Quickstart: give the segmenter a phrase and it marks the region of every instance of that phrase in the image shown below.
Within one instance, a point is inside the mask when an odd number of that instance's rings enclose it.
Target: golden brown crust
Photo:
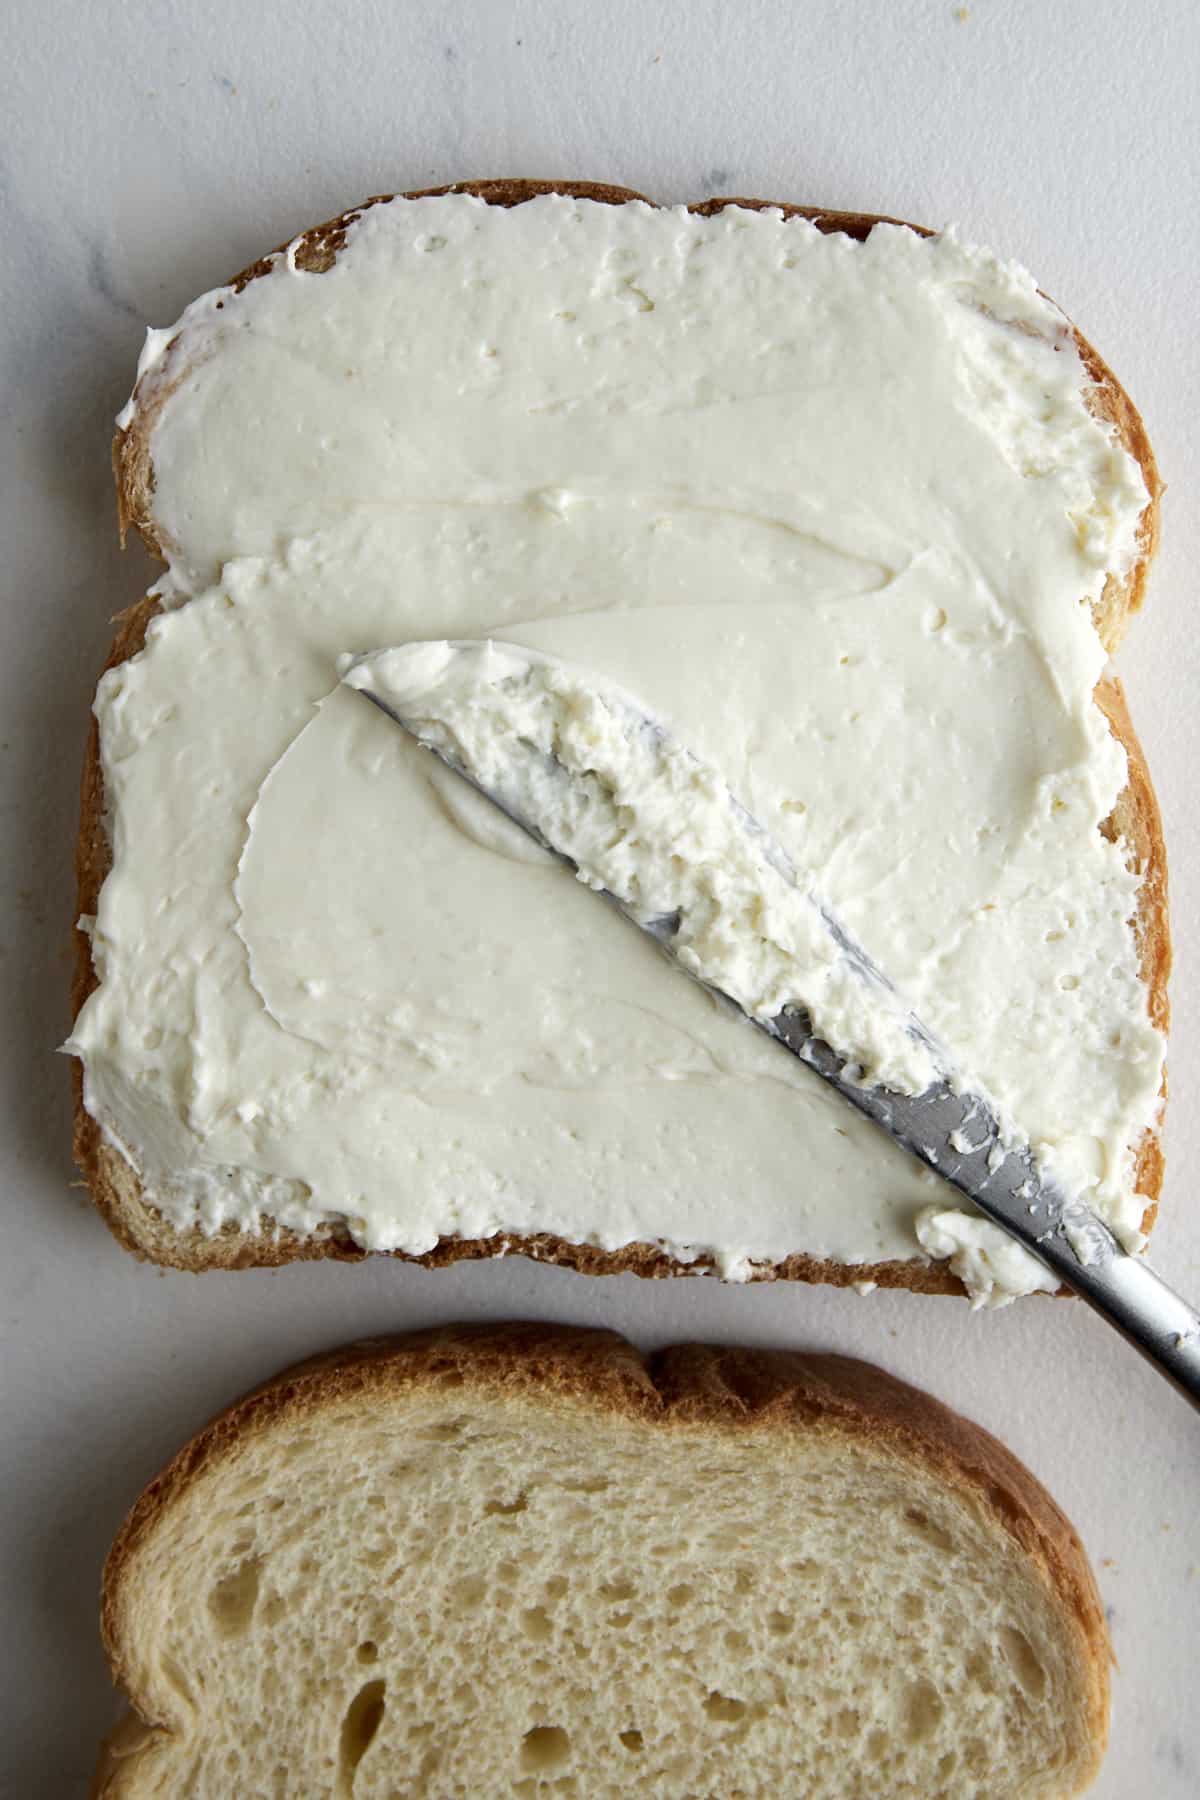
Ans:
[[[102,1586],[102,1633],[112,1672],[144,1719],[156,1724],[152,1697],[136,1691],[128,1650],[133,1634],[131,1595],[139,1554],[193,1480],[241,1454],[250,1442],[289,1419],[317,1419],[326,1408],[362,1403],[366,1412],[399,1395],[451,1388],[588,1409],[601,1422],[613,1416],[658,1430],[694,1430],[733,1434],[824,1433],[859,1443],[921,1470],[974,1503],[1021,1547],[1074,1625],[1088,1681],[1088,1735],[1098,1764],[1107,1736],[1110,1647],[1101,1603],[1084,1549],[1070,1521],[1028,1469],[998,1439],[928,1395],[869,1364],[847,1357],[696,1344],[677,1344],[646,1358],[615,1332],[516,1321],[497,1325],[454,1326],[354,1343],[290,1367],[220,1413],[179,1452],[136,1501],[109,1553]]]
[[[170,1734],[160,1726],[148,1725],[136,1712],[128,1712],[102,1741],[97,1762],[89,1788],[89,1800],[119,1800],[139,1794],[144,1796],[157,1791],[143,1779],[156,1750],[165,1750],[170,1742]]]
[[[1145,756],[1131,720],[1121,683],[1114,677],[1105,677],[1096,686],[1094,698],[1127,753],[1127,785],[1102,829],[1109,840],[1124,843],[1129,866],[1139,874],[1138,906],[1131,922],[1137,938],[1141,977],[1146,986],[1148,1010],[1153,1023],[1165,1034],[1169,1025],[1168,987],[1172,958],[1169,918],[1167,860],[1160,813]],[[1141,1228],[1148,1235],[1155,1223],[1164,1172],[1164,1161],[1159,1132],[1147,1129],[1137,1149],[1136,1191],[1147,1198]],[[1167,1094],[1167,1076],[1164,1070],[1161,1094],[1164,1106]],[[1136,604],[1141,605],[1140,582]]]
[[[1110,368],[1072,323],[1076,344],[1093,385],[1089,399],[1093,412],[1115,427],[1124,446],[1139,464],[1149,498],[1138,524],[1139,557],[1126,577],[1109,576],[1096,612],[1096,625],[1106,649],[1114,654],[1125,633],[1130,617],[1143,606],[1149,568],[1158,547],[1161,487],[1157,464],[1141,417]],[[1128,714],[1122,704],[1121,715],[1128,724]],[[1155,807],[1154,818],[1157,827],[1158,814]]]
[[[192,1271],[268,1266],[327,1257],[357,1261],[365,1255],[339,1227],[307,1237],[281,1229],[252,1235],[231,1227],[215,1237],[176,1232],[143,1197],[136,1174],[118,1151],[108,1144],[82,1102],[82,1070],[75,1061],[75,1156],[98,1208],[122,1245],[138,1256]],[[1166,899],[1166,867],[1160,817],[1148,771],[1118,683],[1104,680],[1095,694],[1129,756],[1129,782],[1106,828],[1127,842],[1142,878],[1135,924],[1151,1016],[1165,1030],[1170,949]],[[1146,572],[1157,541],[1159,477],[1141,418],[1105,363],[1076,330],[1076,342],[1091,379],[1094,411],[1114,424],[1141,467],[1150,499],[1138,527],[1142,556],[1124,582],[1111,577],[1095,615],[1106,647],[1116,648],[1128,614],[1142,605]],[[547,1234],[479,1239],[446,1238],[424,1256],[393,1255],[431,1267],[505,1254],[519,1254],[591,1274],[631,1273],[654,1278],[689,1274],[713,1265],[704,1259],[686,1267],[646,1242],[609,1252]],[[753,1280],[794,1280],[846,1286],[869,1279],[881,1287],[960,1296],[966,1290],[944,1263],[915,1260],[850,1265],[799,1254],[754,1272]],[[154,417],[174,385],[168,381],[114,438],[113,457],[121,534],[132,524],[153,554],[163,553],[151,516],[153,474],[149,444]],[[103,825],[103,786],[94,720],[86,750],[77,864],[80,915],[93,914],[111,856]],[[410,199],[446,193],[472,193],[494,205],[513,206],[545,192],[616,204],[646,199],[635,191],[599,183],[514,180],[464,181],[407,195]],[[691,210],[707,217],[731,205],[807,218],[821,230],[863,239],[876,223],[909,224],[888,217],[725,196],[698,203]],[[316,273],[330,268],[351,224],[368,208],[392,197],[384,194],[303,234],[293,254],[300,266]],[[1154,1223],[1164,1164],[1158,1132],[1146,1132],[1138,1151],[1137,1191],[1146,1198],[1144,1230]],[[106,669],[139,650],[157,603],[149,596],[123,616]],[[88,941],[81,933],[72,998],[75,1013],[96,984]],[[286,245],[242,271],[230,284],[235,292],[270,270]]]

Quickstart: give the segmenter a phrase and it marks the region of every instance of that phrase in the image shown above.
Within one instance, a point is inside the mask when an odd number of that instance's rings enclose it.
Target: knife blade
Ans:
[[[825,953],[851,974],[871,1006],[885,1011],[926,1055],[931,1074],[919,1093],[867,1079],[857,1054],[820,1036],[808,1008],[791,1000],[765,1013],[724,987],[695,955],[687,909],[626,887],[618,892],[597,876],[592,838],[612,830],[590,771],[567,767],[544,730],[512,728],[472,733],[471,692],[494,701],[507,681],[514,692],[531,668],[544,675],[564,666],[515,645],[437,642],[340,658],[341,679],[366,697],[543,848],[570,866],[687,972],[798,1060],[964,1197],[1126,1336],[1191,1401],[1200,1407],[1200,1315],[1156,1276],[1142,1258],[1126,1251],[1103,1220],[1040,1165],[1027,1136],[956,1064],[952,1055],[904,1004],[890,980],[827,905],[809,894],[807,916],[826,935]],[[743,804],[656,718],[618,689],[591,685],[594,702],[656,766],[689,766],[722,795],[750,856],[795,888],[797,880],[785,850]]]

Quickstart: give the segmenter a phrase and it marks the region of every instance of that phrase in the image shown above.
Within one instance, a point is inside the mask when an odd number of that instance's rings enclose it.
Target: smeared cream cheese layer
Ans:
[[[916,1234],[923,1248],[935,1259],[945,1259],[971,1295],[974,1307],[999,1307],[1024,1294],[1037,1291],[1054,1293],[1060,1285],[1053,1273],[995,1224],[979,1216],[955,1208],[947,1209],[931,1206],[923,1209],[916,1219]]]
[[[715,218],[548,198],[505,211],[458,196],[373,207],[352,228],[332,270],[309,275],[288,254],[242,292],[210,295],[147,345],[138,405],[163,401],[152,431],[156,522],[172,557],[166,603],[142,653],[103,678],[96,704],[115,858],[92,933],[99,983],[69,1044],[85,1061],[85,1101],[174,1223],[258,1227],[263,1213],[304,1231],[342,1219],[366,1246],[425,1251],[442,1235],[547,1232],[609,1248],[647,1240],[737,1275],[798,1250],[848,1263],[919,1254],[915,1219],[951,1197],[779,1051],[718,1006],[416,749],[384,717],[335,684],[337,653],[433,638],[499,636],[580,666],[646,700],[747,804],[940,1036],[956,1047],[1048,1161],[1133,1243],[1140,1216],[1129,1149],[1156,1115],[1162,1046],[1148,1019],[1130,926],[1137,881],[1098,830],[1125,782],[1125,758],[1090,696],[1105,659],[1088,611],[1109,569],[1128,565],[1144,493],[1136,466],[1083,404],[1084,373],[1062,320],[1023,272],[957,242],[879,226],[862,245],[777,216],[730,209]],[[238,866],[267,871],[255,906],[237,906]]]
[[[509,814],[535,828],[544,843],[572,862],[578,880],[615,898],[642,925],[672,915],[671,948],[683,968],[733,1000],[752,1018],[765,1022],[793,1004],[805,1008],[817,1033],[870,1082],[916,1095],[940,1077],[931,1046],[886,987],[840,945],[817,898],[800,890],[778,845],[748,818],[717,770],[701,762],[636,700],[553,658],[492,641],[413,643],[341,661],[343,682],[377,700],[427,746],[443,752]],[[243,862],[238,897],[244,913],[253,877],[273,889],[273,877],[259,856]]]

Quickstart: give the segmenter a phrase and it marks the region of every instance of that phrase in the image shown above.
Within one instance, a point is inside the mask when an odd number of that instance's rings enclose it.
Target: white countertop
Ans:
[[[987,1317],[949,1300],[792,1287],[593,1280],[515,1260],[432,1273],[390,1262],[192,1277],[145,1268],[122,1254],[72,1181],[68,1068],[53,1052],[66,1031],[78,773],[92,685],[117,612],[147,586],[151,565],[139,550],[118,554],[107,457],[111,420],[128,391],[145,322],[169,323],[188,300],[294,232],[368,195],[481,175],[579,176],[622,183],[669,201],[742,193],[947,222],[1025,262],[1112,362],[1144,414],[1169,490],[1148,607],[1119,660],[1161,799],[1171,857],[1176,962],[1169,1170],[1152,1259],[1180,1289],[1200,1298],[1200,1216],[1189,1176],[1200,1167],[1200,809],[1194,571],[1200,537],[1196,92],[1200,89],[1200,13],[1186,0],[1137,9],[1119,0],[916,0],[708,3],[307,0],[307,5],[17,0],[9,6],[0,159],[3,577],[0,592],[0,1160],[5,1252],[0,1278],[3,1363],[0,1499],[5,1705],[0,1791],[30,1800],[80,1794],[114,1705],[97,1633],[97,1588],[106,1545],[141,1486],[213,1409],[288,1360],[361,1334],[456,1318],[522,1315],[611,1324],[647,1346],[686,1336],[838,1349],[870,1358],[932,1390],[1009,1442],[1076,1521],[1096,1565],[1118,1656],[1111,1751],[1095,1794],[1113,1800],[1191,1800],[1200,1790],[1200,1419],[1079,1305],[1033,1300]]]

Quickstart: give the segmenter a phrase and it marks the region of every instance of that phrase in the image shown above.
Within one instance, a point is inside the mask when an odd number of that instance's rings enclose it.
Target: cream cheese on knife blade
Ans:
[[[584,885],[609,893],[642,925],[672,914],[671,952],[688,972],[732,998],[752,1018],[767,1021],[789,1005],[803,1005],[818,1035],[861,1069],[863,1080],[914,1095],[925,1090],[939,1074],[936,1058],[908,1015],[841,953],[815,896],[806,895],[734,799],[719,771],[697,759],[631,696],[600,688],[589,673],[511,644],[441,640],[341,658],[342,681],[376,700],[426,745],[442,752],[518,823],[531,825],[554,852],[568,858]],[[244,911],[248,903],[245,880],[238,894]]]
[[[367,696],[544,847],[569,861],[578,880],[618,902],[635,922],[661,939],[684,970],[736,1002],[749,1019],[769,1026],[785,1008],[802,1007],[814,1032],[845,1061],[849,1080],[916,1097],[948,1078],[958,1094],[980,1087],[935,1044],[818,896],[803,893],[781,851],[730,793],[719,772],[699,761],[631,696],[602,688],[585,672],[507,643],[415,643],[338,660],[344,683]],[[995,1225],[973,1212],[928,1206],[916,1216],[916,1236],[930,1255],[947,1257],[977,1304],[1003,1304],[1020,1292],[1056,1290],[1057,1276]],[[988,1164],[1003,1162],[1002,1142],[1021,1140],[1018,1126],[1006,1119]],[[947,1147],[961,1155],[973,1149],[969,1131],[955,1129]]]
[[[938,1032],[1031,1134],[1038,1152],[1132,1243],[1140,1220],[1130,1148],[1156,1117],[1162,1046],[1148,1019],[1131,928],[1138,880],[1098,830],[1125,782],[1125,756],[1091,697],[1105,660],[1088,611],[1109,570],[1128,567],[1145,494],[1136,465],[1084,407],[1084,372],[1061,317],[1022,271],[959,243],[878,226],[863,245],[769,213],[691,214],[545,198],[506,212],[457,196],[375,207],[352,226],[333,270],[313,276],[285,258],[238,296],[210,295],[146,348],[144,401],[188,371],[154,425],[155,513],[171,558],[167,605],[140,655],[104,677],[96,702],[115,856],[92,933],[99,984],[75,1026],[88,1106],[140,1170],[149,1194],[179,1226],[346,1223],[364,1245],[424,1252],[441,1236],[549,1232],[613,1249],[640,1240],[739,1277],[797,1251],[850,1264],[921,1254],[914,1223],[945,1190],[679,976],[555,867],[333,681],[338,651],[449,636],[516,639],[638,694],[726,779]]]

